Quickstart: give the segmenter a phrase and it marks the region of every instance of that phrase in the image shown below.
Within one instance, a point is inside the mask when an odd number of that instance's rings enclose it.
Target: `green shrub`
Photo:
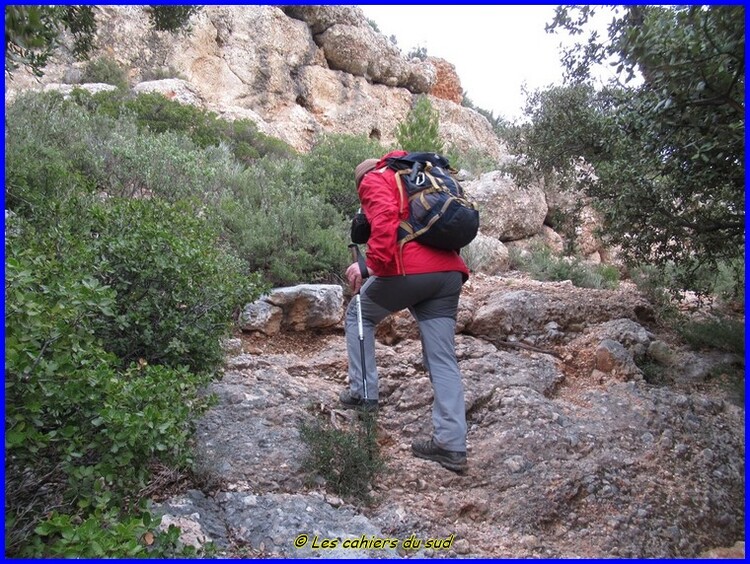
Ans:
[[[734,353],[744,357],[745,347],[745,326],[743,321],[726,317],[720,317],[701,321],[688,321],[675,326],[679,333],[691,347],[697,349],[712,348]]]
[[[551,250],[545,247],[538,247],[526,253],[515,251],[510,252],[511,268],[528,272],[535,279],[545,281],[559,281],[570,280],[574,286],[586,288],[602,289],[607,288],[611,289],[617,287],[619,283],[619,272],[616,267],[609,265],[594,265],[583,262],[580,258],[560,257],[553,255]]]
[[[6,195],[12,210],[22,213],[18,208],[38,210],[65,198],[68,192],[104,193],[110,196],[141,197],[159,196],[171,200],[196,196],[206,201],[217,198],[223,190],[226,179],[236,173],[238,166],[232,155],[224,146],[198,147],[183,133],[167,131],[157,135],[146,129],[139,129],[132,116],[126,112],[114,117],[105,112],[94,113],[87,107],[65,102],[60,96],[50,95],[23,96],[10,106],[7,113],[6,129],[8,133],[6,169]],[[38,127],[39,120],[45,121],[45,128]]]
[[[378,142],[363,136],[339,135],[327,135],[316,144],[308,155],[302,157],[303,165],[302,181],[316,194],[332,205],[345,217],[352,217],[359,207],[359,201],[354,181],[354,171],[357,165],[367,158],[380,158],[386,151]]]
[[[458,152],[455,156],[451,155],[451,164],[454,168],[467,170],[472,176],[477,177],[485,173],[498,170],[500,165],[492,158],[484,152],[478,149],[474,149],[464,152]]]
[[[239,261],[222,251],[211,228],[185,204],[108,200],[89,207],[86,200],[57,205],[58,216],[45,226],[13,215],[6,231],[6,385],[6,546],[11,554],[28,545],[41,518],[53,507],[79,524],[109,508],[127,508],[148,481],[152,462],[183,468],[191,463],[190,441],[194,420],[211,402],[201,392],[222,357],[219,341],[230,327],[232,310],[260,293],[257,277],[247,277]]]
[[[179,529],[172,525],[165,531],[158,528],[161,523],[161,517],[154,517],[146,510],[132,516],[122,517],[116,510],[95,511],[84,520],[77,516],[54,512],[43,522],[35,528],[35,535],[29,544],[21,550],[19,556],[24,557],[64,557],[97,559],[106,558],[141,557],[159,558],[194,557],[200,553],[194,547],[182,545],[179,541]],[[200,555],[211,556],[214,551],[212,543],[201,548]]]
[[[160,31],[168,31],[174,33],[181,31],[190,32],[189,20],[192,16],[200,12],[202,6],[181,6],[159,5],[151,5],[148,14],[150,22],[153,28]]]
[[[228,188],[232,193],[223,199],[218,209],[218,220],[225,238],[235,251],[252,269],[263,273],[265,279],[277,286],[329,280],[343,270],[348,263],[347,226],[341,216],[333,207],[314,195],[302,179],[302,167],[299,162],[291,160],[264,159],[235,179]]]
[[[104,83],[113,85],[121,89],[126,89],[128,86],[127,76],[125,70],[114,60],[108,57],[100,57],[89,62],[85,67],[82,74],[82,83]]]
[[[24,547],[35,546],[30,540],[40,519],[54,507],[80,521],[95,512],[123,506],[148,480],[150,463],[156,458],[167,464],[184,465],[190,462],[189,440],[192,430],[192,419],[208,405],[198,392],[207,379],[181,369],[142,365],[120,369],[121,361],[105,350],[99,331],[105,320],[116,323],[116,291],[104,285],[91,272],[96,253],[65,218],[45,232],[16,217],[6,241],[5,343],[6,554],[15,554]]]
[[[326,480],[326,484],[339,495],[352,497],[365,502],[372,501],[370,492],[374,479],[386,468],[377,441],[377,420],[375,414],[363,412],[352,420],[348,429],[334,428],[327,418],[320,416],[311,423],[302,423],[299,428],[300,436],[307,447],[307,455],[303,463],[305,470],[313,475],[320,475]]]
[[[82,193],[90,192],[93,183],[80,169],[73,155],[82,150],[81,132],[90,129],[84,111],[67,112],[63,110],[63,97],[56,93],[21,96],[6,108],[5,181],[6,208],[28,219],[35,218],[40,223],[47,223],[60,203],[75,199]],[[44,127],[39,126],[40,122],[44,122]]]
[[[639,265],[631,269],[629,274],[640,290],[656,308],[657,318],[661,321],[678,327],[683,324],[683,320],[677,309],[677,305],[685,296],[683,282],[686,276],[684,269],[673,264],[659,265]],[[734,261],[719,261],[711,268],[705,265],[697,271],[688,275],[693,281],[693,285],[700,288],[699,297],[711,296],[732,302],[739,307],[744,306],[744,293],[738,293],[738,288],[744,286],[744,260],[738,259]]]
[[[72,97],[73,102],[91,111],[112,117],[131,116],[140,129],[146,129],[155,133],[169,132],[186,134],[200,149],[224,144],[228,146],[237,160],[246,164],[264,156],[271,155],[284,157],[297,154],[292,147],[280,140],[261,133],[252,121],[243,119],[231,121],[220,119],[217,114],[189,105],[170,100],[158,93],[142,93],[135,95],[123,92],[104,92],[93,94],[77,89]]]
[[[184,365],[197,372],[214,369],[223,357],[219,339],[228,332],[233,310],[258,297],[260,289],[259,277],[249,275],[241,261],[218,247],[218,236],[199,215],[200,207],[182,203],[173,205],[155,200],[146,201],[116,200],[94,208],[91,243],[97,258],[96,276],[101,283],[115,290],[114,321],[100,324],[98,331],[108,350],[114,353],[125,363],[141,359],[151,364],[162,364],[173,367]]]

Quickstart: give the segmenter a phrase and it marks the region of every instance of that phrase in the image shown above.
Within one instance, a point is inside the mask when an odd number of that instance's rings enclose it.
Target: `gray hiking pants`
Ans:
[[[441,272],[435,273],[388,277],[371,277],[365,281],[360,293],[362,310],[367,393],[367,399],[378,399],[378,376],[375,358],[375,326],[390,314],[408,308],[418,323],[422,342],[423,360],[432,384],[434,395],[432,419],[434,430],[433,439],[437,445],[447,450],[466,451],[466,424],[463,386],[455,352],[455,331],[457,307],[463,280],[461,272]],[[347,309],[345,323],[349,367],[348,372],[352,397],[364,397],[360,346],[357,315],[356,299],[352,299]]]

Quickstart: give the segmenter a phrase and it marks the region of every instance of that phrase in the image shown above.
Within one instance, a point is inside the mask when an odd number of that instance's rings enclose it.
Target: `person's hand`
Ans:
[[[346,277],[349,282],[353,292],[356,294],[361,287],[363,282],[360,267],[358,262],[354,262],[347,268],[346,273]],[[372,276],[372,271],[368,268],[368,274]]]
[[[361,287],[362,283],[362,278],[360,268],[358,263],[354,262],[347,268],[346,272],[346,276],[352,290],[356,294]]]

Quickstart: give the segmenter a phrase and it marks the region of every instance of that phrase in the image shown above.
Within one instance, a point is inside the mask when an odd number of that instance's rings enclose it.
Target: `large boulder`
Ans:
[[[508,248],[497,238],[487,236],[480,232],[474,240],[467,246],[461,250],[461,255],[472,272],[478,272],[489,275],[495,275],[500,274],[508,270],[510,264]]]
[[[253,303],[245,306],[240,318],[240,325],[243,330],[250,332],[255,331],[270,335],[276,334],[281,330],[302,331],[310,329],[329,328],[338,325],[343,315],[343,289],[340,285],[304,284],[291,287],[277,288]]]
[[[528,238],[541,233],[547,211],[547,206],[544,191],[538,186],[519,186],[508,176],[498,171],[494,171],[482,175],[478,180],[464,183],[465,192],[479,205],[483,234],[495,237],[504,242]]]

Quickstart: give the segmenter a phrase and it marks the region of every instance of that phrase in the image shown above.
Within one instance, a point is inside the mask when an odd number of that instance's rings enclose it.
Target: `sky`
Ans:
[[[443,58],[455,66],[464,92],[474,105],[510,120],[521,118],[525,99],[521,89],[524,83],[529,91],[555,84],[562,84],[561,43],[571,44],[572,39],[565,33],[547,34],[544,25],[553,21],[555,5],[399,5],[368,6],[360,5],[367,18],[374,21],[383,35],[396,37],[397,45],[405,55],[417,47],[424,47],[428,55]]]

